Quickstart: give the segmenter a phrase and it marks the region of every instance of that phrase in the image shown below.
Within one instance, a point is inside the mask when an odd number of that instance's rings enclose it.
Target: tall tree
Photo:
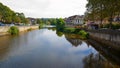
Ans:
[[[112,26],[112,21],[114,17],[114,16],[118,15],[119,17],[120,13],[120,8],[119,10],[120,4],[119,5],[120,1],[120,0],[87,0],[88,2],[89,3],[85,6],[87,7],[86,16],[84,16],[88,18],[86,19],[91,19],[93,21],[97,19],[101,21],[102,24],[102,20],[107,17],[108,18],[110,23],[108,24],[110,24],[110,28],[112,28],[111,24]]]

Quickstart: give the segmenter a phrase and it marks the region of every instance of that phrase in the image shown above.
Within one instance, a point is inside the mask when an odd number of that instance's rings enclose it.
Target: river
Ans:
[[[54,29],[50,30],[52,29],[43,28],[45,29],[35,30],[25,33],[21,33],[20,35],[16,36],[6,36],[0,37],[0,68],[120,68],[119,62],[113,61],[111,60],[112,58],[108,56],[109,57],[106,57],[106,53],[104,53],[95,47],[90,43],[85,40],[81,40],[78,35],[65,34],[59,33],[61,32],[56,32],[56,30]]]

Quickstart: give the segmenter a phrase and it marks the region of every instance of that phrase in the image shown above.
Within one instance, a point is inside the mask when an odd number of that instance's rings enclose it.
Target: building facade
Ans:
[[[67,26],[71,26],[76,27],[74,26],[79,26],[83,25],[84,21],[84,16],[82,15],[83,16],[77,15],[73,15],[75,16],[71,16],[65,19],[66,25]]]

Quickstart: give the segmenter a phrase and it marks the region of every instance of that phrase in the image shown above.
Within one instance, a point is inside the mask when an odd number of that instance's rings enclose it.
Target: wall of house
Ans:
[[[72,23],[76,25],[82,25],[83,23],[83,19],[81,18],[76,18],[72,20]]]
[[[66,19],[66,26],[74,26],[74,27],[78,25],[82,25],[84,23],[83,18],[82,16],[76,15],[74,16],[72,16]]]

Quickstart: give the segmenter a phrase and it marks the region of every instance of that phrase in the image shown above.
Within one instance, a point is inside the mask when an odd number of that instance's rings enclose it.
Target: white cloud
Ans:
[[[2,3],[6,5],[12,9],[17,12],[22,12],[28,17],[67,17],[73,15],[79,14],[81,15],[82,13],[83,15],[86,9],[85,10],[85,6],[87,2],[86,0],[1,0]]]

